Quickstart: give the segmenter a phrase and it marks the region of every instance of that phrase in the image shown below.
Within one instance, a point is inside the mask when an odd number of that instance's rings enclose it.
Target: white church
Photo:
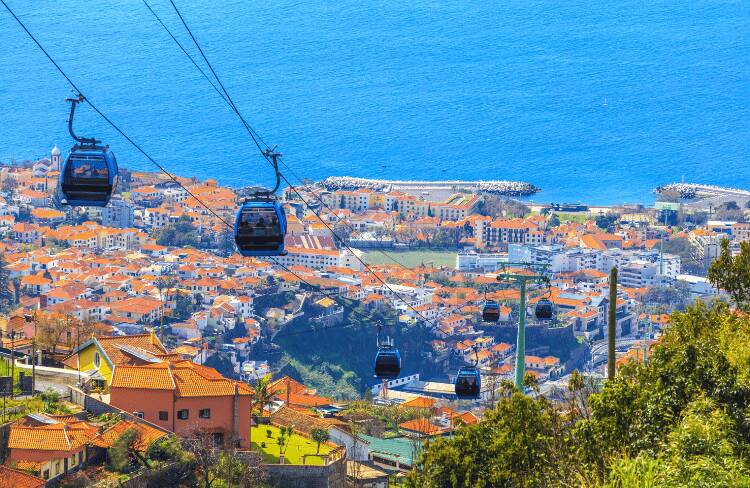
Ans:
[[[47,176],[51,172],[59,172],[62,166],[61,156],[61,152],[57,145],[55,144],[51,151],[51,158],[44,158],[34,163],[32,169],[34,177],[43,178]]]

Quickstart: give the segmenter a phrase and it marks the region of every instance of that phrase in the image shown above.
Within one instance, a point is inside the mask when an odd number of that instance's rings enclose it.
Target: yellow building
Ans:
[[[80,370],[83,384],[95,388],[107,389],[111,382],[114,367],[121,364],[130,365],[142,365],[172,359],[179,359],[178,355],[168,354],[166,350],[156,335],[152,333],[121,336],[104,336],[92,338],[74,350],[72,354],[63,361],[67,369]]]

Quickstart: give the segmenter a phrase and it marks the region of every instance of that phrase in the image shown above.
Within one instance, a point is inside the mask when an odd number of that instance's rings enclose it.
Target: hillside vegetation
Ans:
[[[383,335],[393,337],[402,355],[403,365],[402,375],[418,372],[429,375],[436,371],[436,366],[425,359],[423,353],[429,345],[430,335],[423,325],[397,325],[396,313],[388,307],[372,310],[359,306],[346,306],[342,323],[328,328],[313,324],[305,318],[288,325],[274,340],[282,349],[289,365],[281,372],[288,374],[319,390],[319,394],[346,399],[356,399],[361,397],[365,389],[378,382],[373,376],[373,365],[377,347],[377,323],[385,324]]]
[[[733,297],[734,305],[717,302],[710,305],[698,303],[672,316],[672,322],[653,349],[647,364],[628,364],[619,369],[617,377],[597,392],[579,374],[573,374],[569,386],[567,403],[554,404],[542,397],[534,398],[506,389],[506,394],[479,424],[462,428],[451,438],[438,439],[429,443],[408,482],[410,487],[612,487],[750,487],[750,317],[747,313],[750,287],[750,245],[744,245],[739,256],[730,257],[728,247],[712,267],[713,281]]]

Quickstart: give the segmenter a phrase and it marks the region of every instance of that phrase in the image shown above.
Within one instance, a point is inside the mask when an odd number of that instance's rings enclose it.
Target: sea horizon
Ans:
[[[270,145],[278,144],[286,162],[300,177],[315,180],[338,175],[390,179],[524,180],[543,189],[531,199],[541,202],[583,202],[596,205],[654,201],[653,188],[680,180],[750,189],[750,106],[746,102],[750,72],[750,12],[739,2],[603,2],[592,5],[581,0],[563,5],[548,1],[512,2],[501,5],[455,4],[418,0],[407,5],[386,1],[376,4],[311,2],[305,4],[277,0],[261,5],[235,1],[215,5],[184,1],[179,6],[244,116]],[[177,175],[217,178],[222,185],[271,184],[272,174],[238,121],[141,3],[109,0],[99,9],[88,8],[82,0],[25,2],[8,2],[88,97],[163,166]],[[0,131],[0,161],[42,157],[56,143],[65,154],[72,144],[66,128],[68,86],[8,14],[1,12],[0,33],[7,46],[0,54],[0,101],[6,109]],[[155,167],[84,105],[76,115],[76,130],[83,135],[95,135],[111,146],[122,166],[148,171]],[[186,46],[191,42],[166,1],[152,1],[153,8]],[[76,35],[84,25],[87,36]]]

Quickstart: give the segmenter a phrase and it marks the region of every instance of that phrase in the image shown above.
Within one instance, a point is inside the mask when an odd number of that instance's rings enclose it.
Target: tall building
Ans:
[[[102,225],[107,227],[122,228],[129,228],[133,227],[134,217],[134,205],[119,199],[112,199],[108,205],[102,209],[101,213]]]

